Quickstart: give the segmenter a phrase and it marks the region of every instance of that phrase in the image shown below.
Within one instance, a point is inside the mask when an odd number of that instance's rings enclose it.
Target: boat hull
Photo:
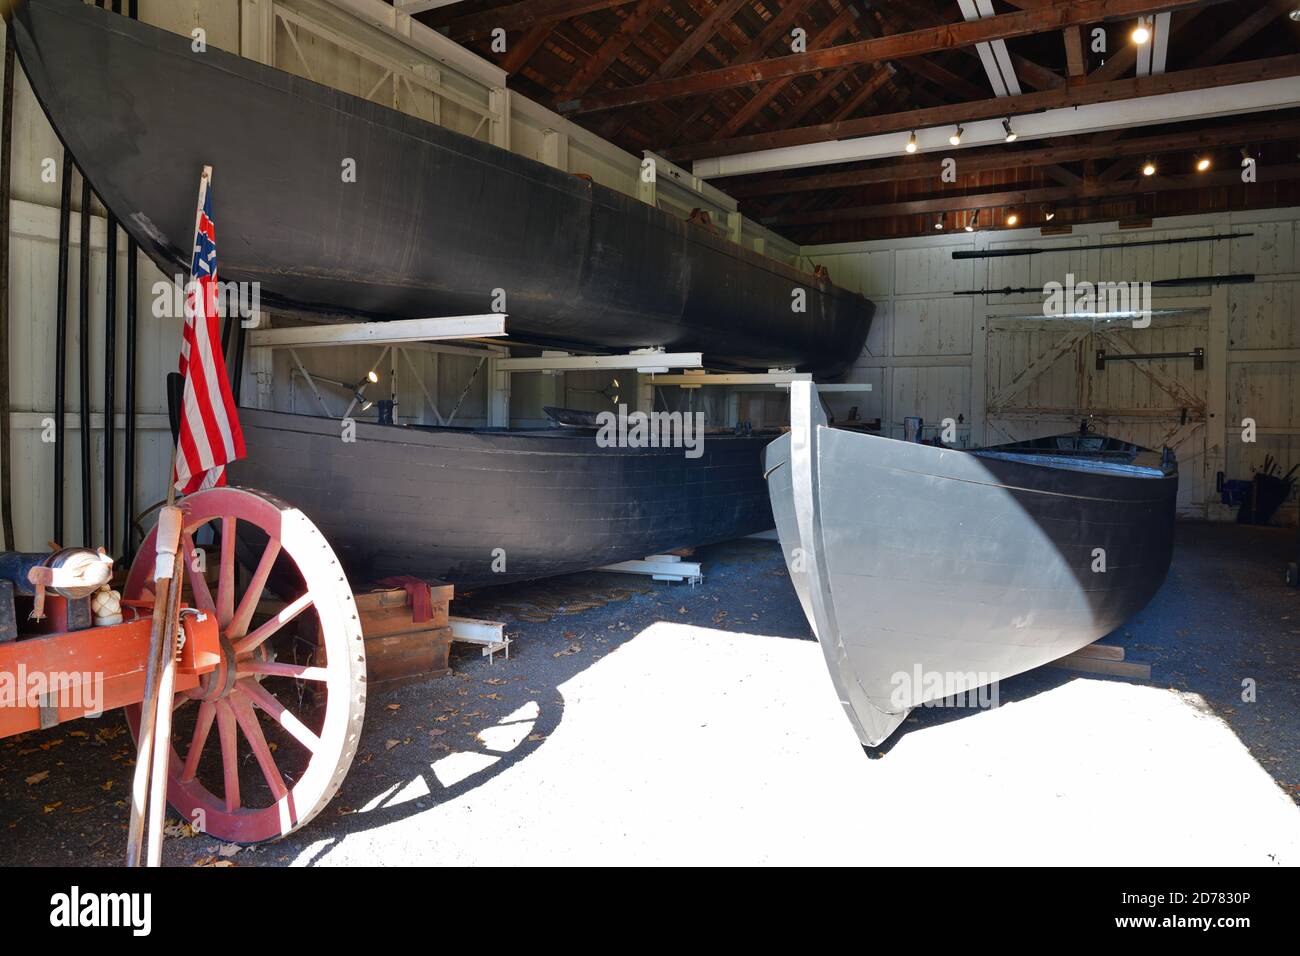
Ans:
[[[917,705],[977,688],[1052,661],[1106,636],[1143,608],[1159,588],[1170,564],[1177,484],[1177,473],[1050,466],[875,437],[827,427],[812,387],[798,382],[792,394],[792,431],[768,446],[765,467],[777,528],[799,599],[822,646],[840,698],[864,746],[885,740]]]
[[[770,437],[705,436],[699,458],[687,458],[683,448],[600,448],[594,432],[565,430],[509,431],[402,427],[356,422],[355,441],[342,441],[340,421],[241,408],[241,421],[249,457],[229,466],[231,482],[272,492],[302,509],[323,532],[354,581],[363,582],[400,574],[442,580],[469,588],[565,574],[681,548],[710,544],[772,528],[772,515],[762,475],[762,451]]]
[[[650,347],[703,352],[711,366],[745,368],[795,367],[830,375],[849,367],[862,350],[873,309],[872,303],[609,188],[406,114],[216,49],[194,53],[191,40],[74,0],[26,0],[13,16],[17,51],[37,97],[95,191],[156,264],[168,275],[187,274],[193,239],[195,198],[202,166],[212,165],[222,279],[259,283],[264,301],[283,307],[390,319],[507,311],[507,332],[516,341],[604,350]],[[804,311],[791,308],[797,289],[803,289]],[[347,161],[355,162],[354,182],[344,176]]]

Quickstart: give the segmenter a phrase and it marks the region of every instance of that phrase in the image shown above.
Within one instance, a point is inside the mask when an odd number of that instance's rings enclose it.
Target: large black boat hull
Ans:
[[[703,352],[710,365],[747,368],[794,367],[831,375],[851,365],[863,347],[873,308],[870,302],[615,191],[434,124],[213,48],[196,54],[191,40],[74,0],[26,0],[13,16],[17,51],[39,101],[97,193],[164,273],[187,272],[192,248],[196,189],[203,165],[214,166],[214,198],[222,278],[260,283],[264,297],[298,308],[389,318],[485,313],[496,309],[495,290],[504,290],[508,333],[518,341],[621,350],[646,346]],[[343,176],[348,160],[355,162],[355,182]],[[796,289],[804,289],[804,310],[796,312]]]
[[[356,423],[355,441],[344,441],[339,420],[240,409],[248,457],[229,466],[230,482],[271,492],[301,508],[323,532],[356,583],[397,575],[439,579],[467,588],[561,575],[680,548],[712,544],[774,527],[762,470],[762,452],[770,437],[705,436],[699,458],[688,458],[684,448],[601,448],[594,432],[566,430],[512,431],[406,427]]]
[[[969,453],[828,428],[813,386],[796,382],[792,392],[792,430],[768,446],[765,467],[779,536],[800,601],[819,640],[842,703],[864,746],[878,744],[893,732],[915,706],[985,685],[1063,657],[1109,634],[1143,608],[1160,588],[1170,564],[1177,488],[1176,468],[1096,467],[1083,462],[1036,464],[1017,452]]]

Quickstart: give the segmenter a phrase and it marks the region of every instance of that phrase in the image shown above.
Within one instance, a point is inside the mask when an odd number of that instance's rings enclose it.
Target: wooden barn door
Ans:
[[[1150,328],[1134,329],[1131,322],[1033,317],[990,317],[987,322],[986,375],[986,443],[993,444],[1077,430],[1083,418],[1090,418],[1096,431],[1156,449],[1167,446],[1176,452],[1180,465],[1179,512],[1188,516],[1204,517],[1206,494],[1206,418],[1208,373],[1190,358],[1108,360],[1099,368],[1096,354],[1102,349],[1108,357],[1160,353],[1188,352],[1207,346],[1208,311],[1182,311],[1152,316]]]

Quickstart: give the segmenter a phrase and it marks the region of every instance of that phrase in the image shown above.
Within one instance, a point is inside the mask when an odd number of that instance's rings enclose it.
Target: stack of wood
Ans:
[[[446,584],[430,584],[432,613],[428,620],[417,622],[410,596],[403,588],[388,588],[357,594],[355,598],[365,643],[368,683],[372,685],[389,685],[442,676],[449,672],[448,659],[452,636],[449,620],[449,604],[453,596],[453,586]]]

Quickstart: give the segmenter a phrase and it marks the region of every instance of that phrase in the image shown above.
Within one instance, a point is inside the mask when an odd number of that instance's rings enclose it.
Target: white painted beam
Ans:
[[[1020,140],[1039,139],[1230,115],[1235,115],[1300,107],[1300,85],[1293,76],[1208,89],[1155,95],[1074,107],[1067,107],[1012,117],[1013,126]],[[909,132],[894,133],[772,149],[699,160],[692,165],[695,174],[705,178],[725,177],[874,159],[903,157]],[[950,126],[916,131],[919,152],[946,152],[1005,142],[1001,118],[967,123],[960,147],[949,145]]]
[[[505,314],[486,314],[443,318],[414,319],[270,329],[252,332],[249,336],[249,345],[254,348],[324,347],[354,345],[383,345],[505,335]]]
[[[1136,75],[1143,76],[1164,73],[1166,68],[1168,45],[1171,29],[1171,12],[1157,14],[1153,19],[1148,17],[1148,23],[1151,30],[1151,39],[1145,44],[1138,48],[1136,60]]]
[[[1023,92],[1010,59],[1005,40],[999,39],[989,42],[976,44],[976,48],[984,67],[995,96],[1019,95]],[[958,0],[958,5],[965,20],[970,21],[996,15],[991,0]]]
[[[768,373],[691,373],[656,375],[653,379],[654,385],[675,385],[685,387],[700,387],[706,385],[787,385],[793,381],[813,381],[810,373],[770,372]]]
[[[548,356],[502,359],[497,362],[497,370],[512,372],[543,371],[614,370],[629,370],[644,371],[660,368],[700,368],[703,364],[703,357],[701,352],[683,352],[679,353],[652,353],[616,355],[570,356]]]

